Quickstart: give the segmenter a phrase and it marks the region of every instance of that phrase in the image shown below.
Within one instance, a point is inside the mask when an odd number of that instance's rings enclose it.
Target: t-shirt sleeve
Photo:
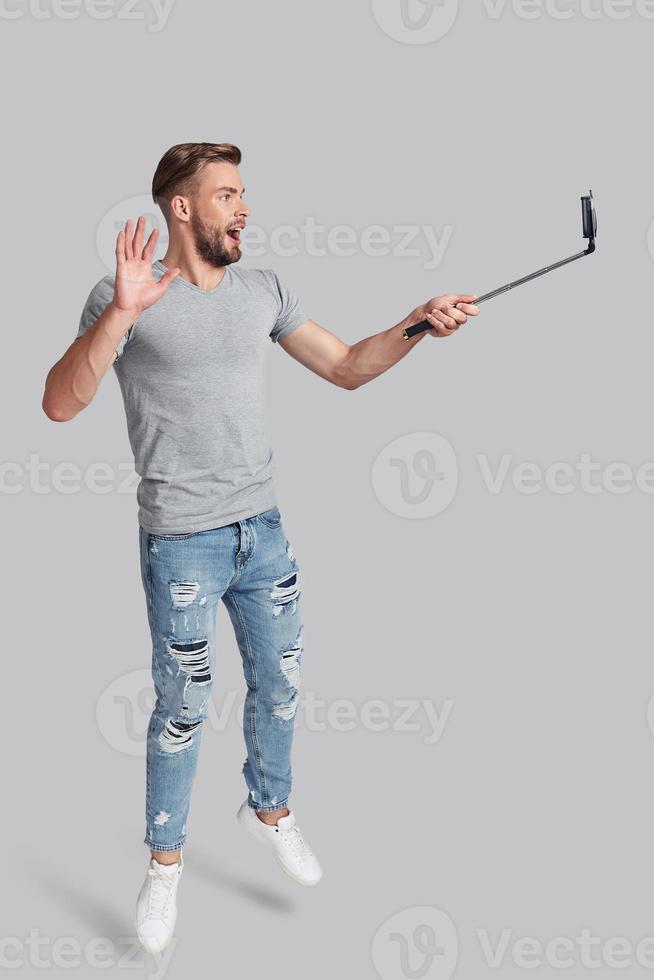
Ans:
[[[291,332],[302,323],[306,321],[307,317],[296,294],[281,281],[276,273],[271,270],[275,291],[279,304],[279,310],[276,322],[270,333],[270,340],[274,343]]]
[[[81,314],[76,339],[84,335],[89,328],[95,323],[112,299],[114,294],[114,276],[106,276],[95,284],[87,298]],[[131,334],[132,326],[122,337],[115,352],[120,357]]]

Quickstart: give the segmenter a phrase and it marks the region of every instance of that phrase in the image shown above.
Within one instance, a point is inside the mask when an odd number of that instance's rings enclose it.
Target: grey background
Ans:
[[[597,20],[572,2],[573,17],[524,19],[510,6],[495,20],[483,4],[461,4],[453,29],[432,43],[403,44],[381,28],[369,3],[285,1],[227,6],[177,0],[162,31],[148,30],[153,13],[142,0],[139,19],[91,18],[38,17],[28,9],[3,25],[4,134],[4,459],[24,468],[31,453],[50,464],[131,461],[117,380],[110,371],[92,405],[70,424],[52,424],[39,407],[45,373],[74,338],[84,298],[106,270],[96,240],[104,216],[120,202],[148,193],[154,167],[167,146],[188,140],[233,141],[245,152],[241,169],[254,224],[269,229],[313,218],[326,226],[452,225],[452,236],[441,265],[429,272],[422,257],[274,255],[243,262],[275,268],[298,293],[309,315],[350,343],[389,327],[428,297],[452,291],[482,292],[582,248],[578,197],[593,186],[600,223],[597,254],[492,302],[450,340],[425,339],[390,372],[352,393],[329,386],[270,344],[267,394],[280,510],[303,573],[304,688],[329,702],[412,699],[454,703],[441,740],[431,745],[415,730],[309,731],[298,716],[292,801],[301,826],[326,869],[317,890],[296,887],[237,826],[233,816],[245,793],[240,725],[206,730],[191,812],[170,978],[207,968],[232,976],[462,977],[560,975],[551,964],[528,972],[507,955],[499,972],[485,961],[477,930],[547,941],[589,929],[602,940],[652,937],[652,738],[646,710],[654,688],[651,654],[651,496],[636,489],[624,494],[487,492],[475,457],[549,463],[581,458],[638,466],[651,459],[650,223],[654,215],[650,113],[652,21],[634,9],[620,21],[606,3]],[[14,976],[43,975],[29,960],[26,936],[71,937],[81,944],[133,935],[133,906],[148,858],[143,838],[144,757],[115,748],[96,716],[109,685],[149,667],[149,637],[139,573],[134,494],[37,492],[3,493],[4,763],[2,938],[13,940],[26,962]],[[374,459],[392,440],[423,430],[445,436],[458,459],[458,490],[449,508],[424,519],[401,518],[370,480]],[[410,928],[411,970],[403,966],[385,923],[403,909],[420,926],[425,905],[450,916],[460,943],[455,974],[452,947],[425,971]],[[215,703],[243,688],[240,661],[225,611],[220,609]],[[589,970],[576,955],[572,976],[647,976],[640,964]],[[82,963],[78,975],[122,976],[117,953],[105,971]],[[155,975],[153,959],[135,954],[136,976]],[[107,725],[116,733],[129,714],[119,701]],[[375,965],[372,941],[379,929],[385,938]]]

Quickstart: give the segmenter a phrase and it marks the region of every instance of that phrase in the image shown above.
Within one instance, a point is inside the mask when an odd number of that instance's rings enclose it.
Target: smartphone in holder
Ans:
[[[596,212],[593,206],[592,189],[587,196],[582,197],[582,209],[583,231],[583,236],[591,241],[593,247],[588,250],[593,252],[595,248],[595,239],[597,231],[597,221]]]
[[[594,206],[592,190],[586,195],[581,197],[582,213],[583,237],[588,240],[588,246],[585,250],[545,267],[483,295],[474,301],[474,306],[523,284],[582,257],[591,254],[595,251],[595,239],[597,232],[597,218]],[[403,336],[407,340],[419,333],[431,328],[431,324],[427,320],[403,329]]]

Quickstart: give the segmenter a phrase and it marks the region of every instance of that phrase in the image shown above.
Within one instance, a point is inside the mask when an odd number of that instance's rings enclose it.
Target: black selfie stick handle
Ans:
[[[592,207],[592,190],[589,196],[582,197],[583,236],[589,239],[589,243],[586,249],[567,258],[547,266],[537,271],[485,294],[474,301],[475,306],[560,267],[572,262],[595,251],[595,236],[597,229],[597,225],[595,213]],[[433,326],[426,320],[403,329],[403,337],[407,340],[419,333],[429,329]]]

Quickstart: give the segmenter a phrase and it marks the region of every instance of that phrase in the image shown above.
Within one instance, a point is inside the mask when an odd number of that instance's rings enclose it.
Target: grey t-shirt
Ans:
[[[264,412],[264,359],[267,338],[276,342],[307,319],[296,296],[281,281],[272,269],[241,269],[229,264],[219,285],[207,291],[177,276],[161,299],[142,313],[120,341],[114,366],[125,405],[128,435],[140,481],[137,490],[138,522],[152,534],[176,534],[210,529],[252,516],[277,504],[273,478],[273,454],[268,442]],[[107,275],[94,286],[83,309],[77,336],[81,336],[96,320],[113,297],[114,275]],[[167,269],[159,259],[151,267],[158,280]]]

